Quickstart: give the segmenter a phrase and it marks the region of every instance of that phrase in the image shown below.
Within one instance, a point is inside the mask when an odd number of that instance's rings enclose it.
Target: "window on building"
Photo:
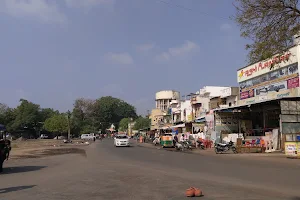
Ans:
[[[233,106],[232,105],[231,101],[230,103],[229,101],[229,107]]]

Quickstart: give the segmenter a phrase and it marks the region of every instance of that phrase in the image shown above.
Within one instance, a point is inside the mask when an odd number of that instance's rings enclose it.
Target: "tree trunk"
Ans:
[[[3,172],[3,168],[4,156],[1,152],[0,154],[0,173]]]

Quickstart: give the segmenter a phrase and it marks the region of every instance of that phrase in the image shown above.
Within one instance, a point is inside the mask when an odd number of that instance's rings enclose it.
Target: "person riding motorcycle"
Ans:
[[[1,136],[0,141],[0,174],[3,170],[3,162],[6,160],[8,160],[11,148],[11,144],[10,140],[4,139],[3,138],[1,135],[0,138]]]

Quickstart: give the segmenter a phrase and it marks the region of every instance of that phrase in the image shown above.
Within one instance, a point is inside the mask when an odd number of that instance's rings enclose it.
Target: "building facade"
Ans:
[[[156,109],[160,109],[161,110],[166,111],[171,108],[171,104],[172,100],[180,100],[180,93],[176,91],[172,90],[163,90],[165,91],[160,91],[156,93],[155,102],[156,100]]]
[[[248,105],[261,102],[272,100],[299,96],[299,72],[298,68],[299,58],[299,53],[300,49],[299,46],[295,46],[286,53],[282,55],[278,56],[274,56],[273,58],[250,65],[237,71],[237,78],[240,89],[240,97],[238,103],[240,105]]]

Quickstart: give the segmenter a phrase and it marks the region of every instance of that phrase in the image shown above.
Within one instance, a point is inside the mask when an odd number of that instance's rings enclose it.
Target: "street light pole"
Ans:
[[[69,110],[67,111],[68,123],[68,138],[67,138],[69,142],[71,140],[70,135],[71,137],[71,131],[70,120],[71,114]]]

